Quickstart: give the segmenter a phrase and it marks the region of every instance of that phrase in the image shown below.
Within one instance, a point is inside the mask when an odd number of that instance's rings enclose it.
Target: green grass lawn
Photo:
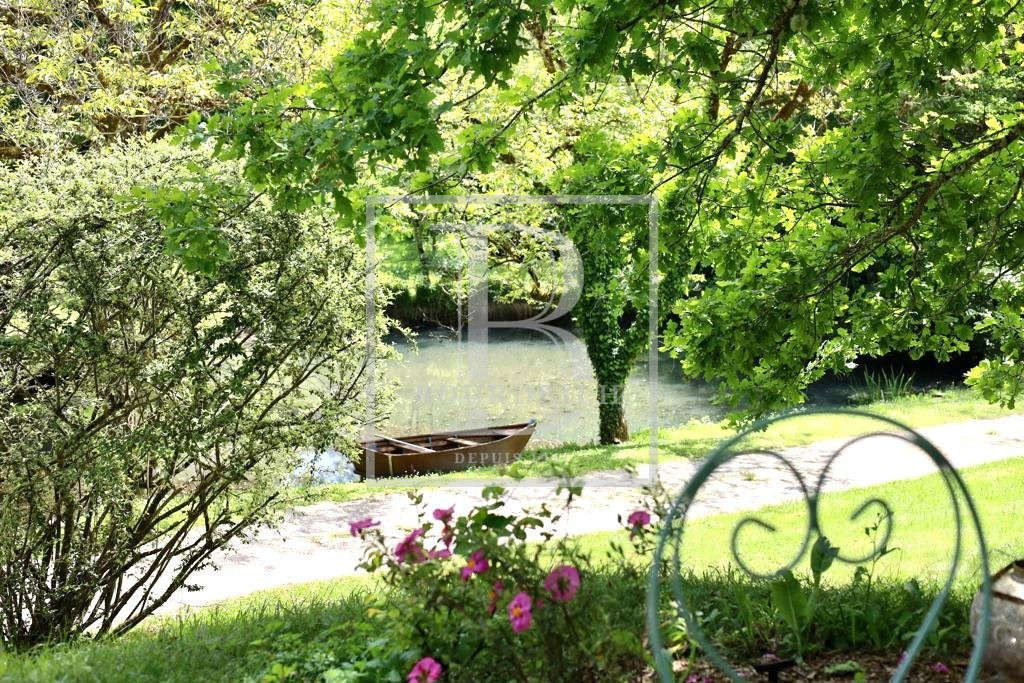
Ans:
[[[0,653],[0,681],[214,681],[238,681],[262,671],[279,634],[315,634],[340,624],[355,624],[364,616],[368,600],[368,582],[343,579],[313,586],[291,587],[284,590],[266,592],[176,618],[160,618],[120,638],[41,649],[34,653],[14,655]]]
[[[292,491],[288,497],[294,503],[325,501],[341,502],[398,491],[402,492],[461,480],[497,477],[504,473],[519,477],[540,477],[566,473],[577,476],[596,471],[622,469],[649,462],[649,439],[646,430],[633,435],[629,442],[610,446],[570,444],[558,447],[525,451],[517,463],[503,471],[493,467],[483,467],[457,473],[411,477],[390,481],[388,487],[362,483],[327,485],[301,491]],[[858,409],[899,420],[911,427],[926,427],[945,423],[1006,416],[1017,412],[988,403],[968,390],[951,389],[867,404]],[[658,430],[659,462],[705,457],[716,445],[737,432],[726,422],[692,421],[686,424]],[[863,430],[863,421],[835,415],[816,415],[814,419],[783,423],[766,434],[754,437],[751,444],[784,447],[805,445],[822,439],[856,435]]]
[[[866,527],[873,526],[878,517],[873,510],[865,512],[859,520],[850,522],[850,515],[869,498],[885,500],[892,509],[892,533],[888,546],[893,551],[877,562],[876,576],[903,579],[915,577],[934,582],[947,576],[954,548],[956,521],[947,490],[937,474],[921,478],[890,483],[872,487],[825,494],[819,506],[822,526],[829,539],[847,556],[867,556],[881,536],[865,534]],[[694,569],[723,568],[732,563],[729,541],[733,529],[743,518],[754,516],[776,527],[775,533],[751,527],[741,533],[739,548],[745,563],[758,573],[770,573],[792,561],[807,527],[807,505],[795,502],[767,507],[757,511],[711,516],[692,520],[686,525],[682,556],[686,564]],[[1011,560],[1024,556],[1024,494],[1024,456],[970,468],[961,472],[974,499],[982,523],[993,571]],[[959,581],[973,585],[979,581],[980,557],[977,535],[965,524]],[[599,553],[613,541],[622,542],[627,537],[620,531],[581,536],[584,549]],[[826,576],[826,581],[846,581],[853,572],[853,566],[837,563]],[[807,572],[806,554],[796,570]]]
[[[362,639],[371,637],[358,631],[381,592],[373,578],[349,577],[267,591],[181,616],[157,619],[120,639],[43,649],[31,654],[0,654],[0,680],[37,681],[240,680],[263,672],[284,643],[317,637],[327,631],[340,628]],[[894,512],[893,551],[875,567],[877,614],[860,618],[876,635],[860,632],[848,611],[857,605],[849,586],[850,568],[837,565],[825,578],[833,592],[824,598],[817,638],[834,649],[890,648],[894,621],[912,600],[917,609],[927,605],[927,595],[917,599],[904,591],[905,580],[916,577],[929,591],[945,574],[952,542],[952,517],[940,479],[936,476],[825,495],[822,504],[823,524],[835,545],[848,552],[869,548],[863,522],[845,522],[848,513],[870,497],[887,499]],[[741,516],[732,514],[696,519],[689,525],[684,547],[687,567],[697,575],[688,579],[697,601],[717,605],[707,628],[721,638],[756,648],[774,638],[764,584],[749,584],[729,568],[728,536]],[[1024,481],[1024,457],[967,469],[962,473],[977,502],[989,547],[993,569],[1024,552],[1024,501],[1020,495]],[[795,552],[806,519],[800,504],[769,506],[756,514],[781,529],[770,541],[758,532],[743,540],[744,559],[765,571]],[[966,606],[978,580],[979,557],[973,535],[965,535],[964,567],[939,640],[932,644],[959,656],[970,643],[966,630]],[[579,537],[580,547],[604,558],[612,542],[625,540],[624,533],[603,533]],[[750,595],[761,611],[745,620],[729,610],[739,595]],[[642,605],[637,605],[637,629],[642,629]]]

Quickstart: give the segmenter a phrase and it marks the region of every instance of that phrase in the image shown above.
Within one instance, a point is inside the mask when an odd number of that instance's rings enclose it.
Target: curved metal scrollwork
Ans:
[[[778,460],[794,479],[807,507],[807,525],[798,549],[789,562],[769,573],[758,572],[742,558],[740,538],[745,529],[756,528],[773,533],[778,531],[771,523],[752,515],[742,518],[733,529],[730,544],[733,561],[749,576],[764,579],[796,567],[817,537],[827,537],[822,528],[819,506],[834,462],[852,446],[872,438],[882,437],[899,439],[917,448],[929,457],[940,473],[948,493],[956,524],[952,556],[948,575],[893,675],[892,681],[904,680],[921,649],[925,638],[934,626],[952,588],[961,561],[965,520],[977,535],[982,577],[981,602],[981,624],[988,624],[991,605],[991,586],[986,546],[976,508],[960,475],[938,449],[917,432],[892,419],[857,410],[823,410],[794,413],[761,421],[720,445],[701,465],[671,506],[662,523],[662,531],[654,554],[648,590],[648,630],[658,672],[663,681],[673,681],[671,662],[666,652],[660,627],[659,606],[663,579],[661,569],[667,556],[671,558],[668,582],[676,608],[688,631],[710,661],[734,682],[743,680],[732,665],[707,638],[700,628],[683,585],[681,570],[683,566],[682,543],[686,519],[698,491],[720,467],[739,457],[763,457]],[[884,424],[884,431],[873,431],[850,440],[827,457],[813,489],[809,489],[798,467],[783,455],[770,450],[740,448],[746,438],[781,422],[798,418],[810,419],[823,414],[840,414],[873,420]],[[893,530],[893,511],[884,500],[869,497],[852,512],[849,520],[856,521],[873,509],[879,513],[880,537],[865,556],[837,554],[836,561],[854,565],[868,563],[886,553]],[[978,630],[965,678],[966,682],[977,680],[987,640],[987,627]]]

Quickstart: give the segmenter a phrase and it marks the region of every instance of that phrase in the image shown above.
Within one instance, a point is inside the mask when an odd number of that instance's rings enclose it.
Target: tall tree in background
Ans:
[[[580,299],[573,311],[573,320],[584,340],[598,386],[599,440],[605,445],[629,439],[623,400],[626,382],[637,361],[649,347],[649,241],[648,208],[646,204],[587,204],[566,207],[561,213],[563,230],[579,250],[583,272]],[[595,133],[574,143],[574,161],[559,189],[566,194],[635,195],[650,189],[651,180],[642,145],[626,146]]]

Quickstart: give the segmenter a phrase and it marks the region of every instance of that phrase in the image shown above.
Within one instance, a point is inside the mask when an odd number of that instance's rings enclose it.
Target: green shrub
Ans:
[[[190,164],[206,164],[227,181],[237,181],[233,165],[211,164],[203,153],[140,145],[84,156],[38,159],[0,171],[0,608],[0,641],[16,646],[71,638],[89,628],[100,634],[128,630],[159,606],[223,545],[269,519],[284,470],[292,466],[298,448],[330,445],[355,422],[366,346],[363,287],[358,249],[339,235],[327,213],[282,214],[249,199],[224,206],[218,230],[229,250],[218,271],[210,276],[190,272],[165,251],[163,227],[130,192],[136,184],[186,185]]]

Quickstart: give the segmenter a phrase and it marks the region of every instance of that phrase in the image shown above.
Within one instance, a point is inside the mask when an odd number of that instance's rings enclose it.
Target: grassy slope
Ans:
[[[947,490],[937,474],[921,478],[824,495],[819,507],[824,531],[845,556],[867,556],[875,542],[864,531],[878,519],[873,511],[866,512],[858,521],[848,521],[851,514],[870,497],[887,501],[893,512],[893,530],[888,546],[894,551],[877,562],[876,576],[936,581],[947,576],[954,549],[956,522]],[[741,534],[740,550],[743,560],[755,571],[767,574],[790,562],[799,548],[807,525],[807,508],[802,502],[767,507],[754,513],[739,513],[699,518],[687,524],[682,556],[686,565],[698,569],[726,566],[732,562],[728,544],[733,528],[745,517],[755,516],[776,527],[776,534],[750,527]],[[1014,558],[1024,557],[1024,529],[1018,521],[1024,518],[1024,497],[1020,496],[1024,480],[1024,457],[969,468],[961,472],[978,509],[993,571]],[[974,585],[979,579],[980,555],[976,534],[965,527],[960,580]],[[580,543],[591,552],[601,552],[612,541],[624,541],[625,533],[607,532],[583,536]],[[851,566],[837,563],[825,578],[846,580],[854,570]],[[796,571],[807,573],[806,553]]]
[[[575,476],[594,471],[619,469],[650,461],[647,432],[639,432],[627,443],[612,446],[574,445],[528,451],[508,470],[518,476],[545,476],[551,474],[552,463],[567,467]],[[869,404],[860,409],[897,419],[912,427],[925,427],[944,423],[1007,416],[1015,412],[988,403],[966,390],[952,390]],[[724,439],[736,433],[726,422],[693,422],[683,425],[659,430],[659,462],[703,457]],[[772,445],[780,447],[799,446],[823,439],[858,434],[863,424],[849,418],[821,415],[812,420],[784,424],[771,432]],[[334,501],[341,502],[391,492],[397,489],[356,483],[317,487],[301,494],[296,492],[291,496],[298,502]],[[497,468],[487,467],[454,474],[411,477],[402,480],[409,485],[401,491],[463,479],[477,479],[502,474]]]
[[[365,594],[374,587],[370,578],[349,578],[266,591],[182,618],[165,618],[118,640],[44,650],[34,656],[0,654],[0,680],[233,680],[262,671],[277,635],[285,633],[314,635],[334,625],[358,622],[367,609]],[[863,524],[839,525],[845,514],[871,496],[888,500],[894,509],[895,527],[891,545],[899,549],[878,563],[876,576],[898,579],[918,576],[927,584],[943,577],[950,547],[952,518],[943,501],[944,493],[937,476],[826,495],[822,508],[826,529],[838,547],[852,551],[857,541],[864,545]],[[1024,477],[1024,457],[965,470],[963,474],[976,499],[995,566],[1024,552],[1024,530],[1016,521],[1024,517],[1024,502],[1019,494]],[[728,564],[728,535],[741,515],[724,515],[693,522],[686,542],[688,565],[696,571]],[[779,526],[779,536],[770,543],[749,539],[744,557],[761,569],[799,546],[799,534],[804,525],[804,512],[797,504],[768,507],[758,515]],[[965,573],[960,580],[961,594],[976,581],[978,558],[973,539],[965,537]],[[580,545],[602,556],[612,540],[624,540],[624,534],[606,533],[581,537]],[[834,583],[851,570],[838,566],[826,576]],[[723,592],[719,587],[708,596]]]
[[[12,655],[0,653],[0,681],[151,681],[238,680],[262,670],[266,664],[265,651],[274,649],[276,635],[286,632],[313,635],[333,626],[358,621],[365,612],[371,581],[365,578],[344,578],[263,592],[186,615],[158,619],[120,638],[44,649],[34,654]]]

